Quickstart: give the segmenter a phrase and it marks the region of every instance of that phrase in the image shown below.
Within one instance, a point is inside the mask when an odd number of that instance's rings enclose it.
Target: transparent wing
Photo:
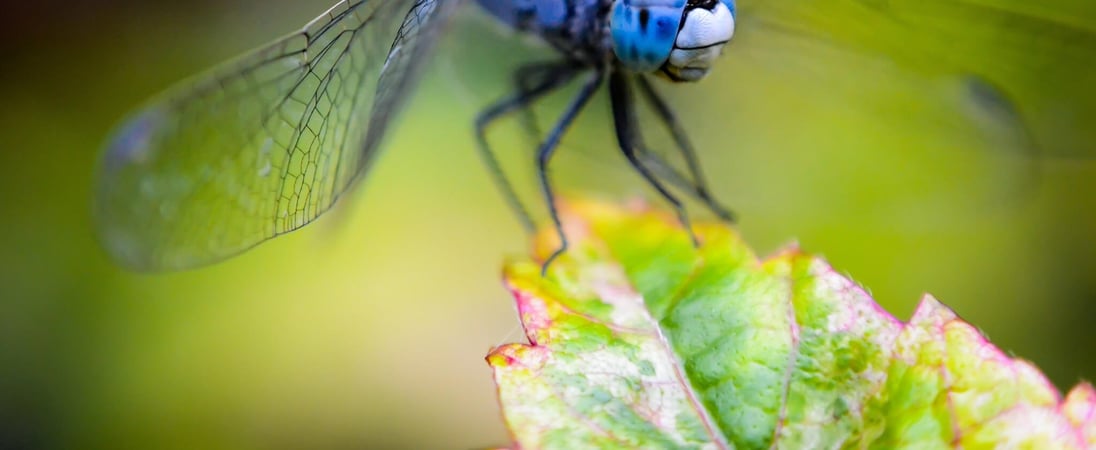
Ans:
[[[405,97],[454,0],[344,0],[297,32],[167,92],[142,109],[122,125],[107,146],[98,173],[95,210],[101,240],[118,261],[136,269],[153,270],[186,268],[218,261],[241,252],[265,240],[303,226],[325,212],[367,168],[389,124]]]
[[[775,96],[786,96],[803,103],[823,98],[836,110],[872,109],[910,123],[913,116],[938,122],[923,129],[965,129],[999,135],[1002,145],[1028,146],[1027,151],[1049,156],[1096,156],[1096,128],[1090,125],[1096,114],[1096,3],[1089,0],[1050,0],[1035,2],[1020,0],[739,0],[738,29],[727,54],[742,56],[746,78],[759,81],[755,88],[777,79],[784,84],[772,89]]]

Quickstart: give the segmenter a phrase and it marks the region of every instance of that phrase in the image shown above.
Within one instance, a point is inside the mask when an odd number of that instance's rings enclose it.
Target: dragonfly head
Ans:
[[[618,60],[628,69],[639,72],[657,72],[674,81],[697,81],[707,74],[716,58],[720,55],[724,46],[733,36],[735,25],[735,0],[615,0],[610,17],[610,29],[614,51]]]

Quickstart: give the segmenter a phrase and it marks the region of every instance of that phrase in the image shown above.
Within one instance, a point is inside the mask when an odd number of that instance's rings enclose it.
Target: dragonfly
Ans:
[[[124,120],[108,140],[99,163],[93,208],[100,241],[115,260],[131,269],[150,271],[188,269],[218,262],[315,221],[365,175],[447,27],[461,0],[343,0],[292,34],[181,83],[147,102]],[[1091,127],[1076,127],[1067,132],[1026,119],[1015,95],[1034,92],[1032,71],[943,50],[973,39],[1007,41],[1019,34],[1031,34],[1034,43],[1016,51],[1044,50],[1021,62],[1089,62],[1096,53],[1096,29],[1078,21],[1090,12],[1082,4],[1072,17],[1040,10],[1027,12],[1012,2],[953,0],[744,0],[741,7],[732,0],[473,0],[487,15],[518,32],[536,35],[553,49],[554,58],[518,68],[511,93],[483,110],[474,121],[478,151],[505,198],[528,229],[534,224],[487,142],[487,130],[501,118],[527,109],[547,95],[577,83],[579,89],[538,145],[535,154],[539,186],[560,243],[543,268],[568,248],[548,168],[564,134],[598,91],[607,86],[617,144],[631,167],[672,206],[688,231],[689,217],[676,191],[694,198],[719,217],[732,222],[735,216],[713,197],[684,125],[659,92],[660,85],[702,83],[737,32],[755,21],[781,33],[882,53],[926,72],[954,73],[980,117],[1013,125],[1047,148],[1072,150],[1077,142],[1090,142]],[[680,170],[645,144],[636,111],[645,105],[670,134],[686,170]],[[1081,100],[1066,104],[1075,117],[1091,117],[1096,111],[1090,92],[1080,92]],[[901,32],[919,29],[931,45],[909,46]],[[1060,84],[1066,88],[1093,80],[1094,76],[1084,71]],[[856,17],[857,27],[831,17]],[[841,71],[838,60],[826,69]],[[981,70],[1000,66],[1017,70]],[[796,55],[779,55],[794,63]]]
[[[113,257],[137,269],[177,269],[203,265],[230,257],[270,238],[303,227],[328,210],[345,191],[367,171],[386,130],[406,98],[433,45],[458,2],[446,0],[367,0],[341,2],[298,32],[169,92],[132,116],[107,146],[99,179],[97,211],[102,237]],[[645,77],[652,72],[674,82],[701,80],[734,32],[734,0],[620,0],[516,1],[480,0],[479,5],[496,18],[517,29],[539,35],[560,52],[557,60],[518,69],[517,93],[487,108],[475,121],[479,147],[508,200],[517,209],[527,227],[534,227],[486,141],[486,129],[493,122],[578,79],[581,89],[536,152],[540,185],[562,245],[545,263],[545,267],[567,247],[547,169],[561,136],[600,87],[609,84],[619,145],[633,167],[677,209],[682,222],[689,223],[681,203],[654,172],[663,172],[679,186],[687,186],[723,218],[732,216],[709,195],[693,151],[679,122]],[[682,175],[644,148],[639,135],[633,97],[637,91],[655,107],[689,161],[690,176]]]

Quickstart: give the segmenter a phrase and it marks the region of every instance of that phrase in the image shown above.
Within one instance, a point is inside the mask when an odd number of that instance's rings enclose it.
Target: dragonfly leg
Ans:
[[[698,240],[693,232],[690,220],[682,202],[670,192],[647,166],[641,158],[641,153],[645,152],[643,142],[638,130],[633,94],[629,79],[626,74],[616,71],[611,76],[609,84],[614,123],[620,148],[633,167],[673,206],[681,223],[689,232],[694,244],[698,244]]]
[[[543,70],[543,76],[527,89],[521,89],[488,107],[476,117],[475,126],[479,153],[498,187],[502,192],[507,202],[519,217],[524,227],[531,232],[535,230],[535,225],[530,215],[518,197],[511,183],[501,168],[497,158],[486,139],[486,129],[498,119],[518,109],[525,109],[529,104],[569,82],[576,75],[576,70],[571,64],[557,63],[553,68],[537,66],[539,70]]]
[[[688,170],[692,176],[691,191],[714,214],[728,222],[734,222],[734,214],[714,199],[709,188],[697,157],[686,133],[670,107],[657,93],[644,76],[636,76],[640,91],[646,99],[653,107],[657,115],[670,132],[679,150],[686,162]],[[656,155],[651,154],[656,163],[669,168],[669,164]]]
[[[522,93],[527,93],[533,90],[538,84],[543,82],[543,77],[549,77],[554,76],[554,72],[560,68],[561,63],[558,61],[549,61],[551,62],[533,63],[522,66],[513,72],[513,77],[512,81],[514,86],[515,92]],[[530,104],[525,107],[521,108],[521,116],[522,124],[528,135],[532,137],[534,141],[533,145],[539,145],[542,138],[535,114]]]
[[[717,204],[709,204],[710,198],[708,199],[701,197],[696,188],[696,183],[691,179],[687,177],[683,174],[675,167],[656,152],[651,152],[645,145],[636,149],[638,157],[658,176],[667,181],[672,185],[685,192],[691,197],[704,203],[715,214],[722,219],[733,223],[734,215]]]
[[[644,146],[636,149],[638,157],[642,161],[659,177],[665,180],[675,187],[684,191],[691,197],[700,201],[704,201],[696,191],[694,181],[683,174],[675,167],[660,155]]]
[[[583,83],[579,92],[572,101],[539,147],[537,154],[538,174],[543,195],[560,242],[560,246],[544,261],[542,268],[542,276],[546,274],[549,265],[569,247],[556,206],[555,197],[548,175],[548,164],[564,133],[604,81],[604,72],[600,70],[594,70]]]

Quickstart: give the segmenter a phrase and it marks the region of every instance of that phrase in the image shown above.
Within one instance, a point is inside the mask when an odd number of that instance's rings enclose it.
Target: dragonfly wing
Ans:
[[[393,116],[404,101],[422,63],[454,2],[441,0],[344,0],[299,31],[166,92],[125,121],[108,143],[100,165],[96,187],[95,214],[100,238],[114,258],[132,268],[147,270],[180,269],[212,263],[241,252],[265,240],[307,224],[330,208],[339,196],[367,169]]]
[[[858,103],[880,102],[880,86],[889,82],[893,91],[905,91],[903,111],[912,111],[929,101],[941,101],[970,122],[962,125],[953,120],[940,126],[968,126],[981,124],[990,129],[1004,130],[1020,128],[1031,139],[1032,151],[1047,156],[1096,156],[1096,129],[1089,125],[1096,111],[1096,39],[1096,2],[1068,0],[1033,2],[1014,0],[740,0],[738,33],[727,55],[740,50],[767,61],[773,70],[802,71],[808,80],[802,96],[826,95],[826,83],[852,85],[841,107],[856,107]],[[880,71],[888,71],[888,76],[878,76]]]

